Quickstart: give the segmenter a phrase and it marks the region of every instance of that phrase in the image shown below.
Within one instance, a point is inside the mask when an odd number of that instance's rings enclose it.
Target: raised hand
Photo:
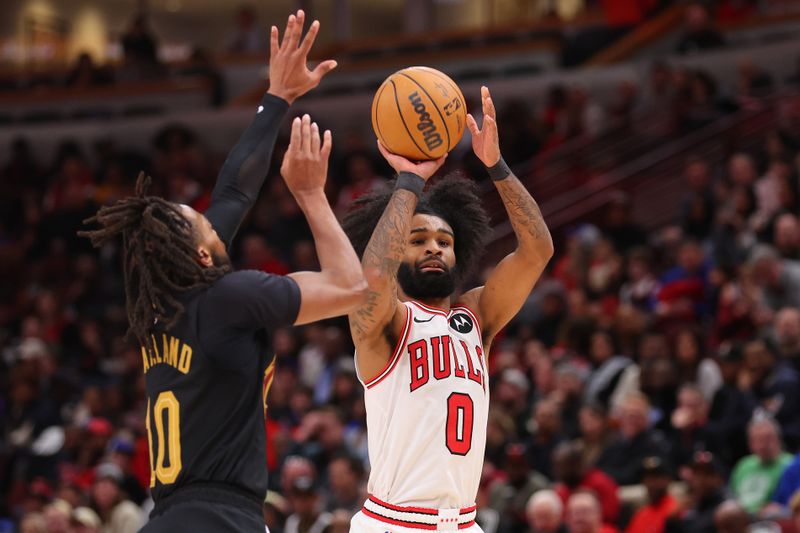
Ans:
[[[332,138],[330,130],[326,130],[321,141],[317,123],[311,123],[310,117],[306,114],[302,118],[295,118],[292,123],[290,142],[281,166],[281,173],[289,189],[294,196],[323,191],[328,169],[328,161],[332,146]]]
[[[473,150],[476,155],[483,163],[487,167],[494,166],[501,158],[495,108],[491,96],[487,87],[481,86],[481,94],[483,117],[483,128],[479,129],[476,121],[471,114],[467,114],[467,125],[472,135],[472,142]]]
[[[320,62],[312,72],[307,65],[308,54],[315,40],[319,30],[319,21],[313,21],[305,37],[300,41],[303,30],[305,15],[301,9],[297,13],[289,16],[282,42],[279,42],[278,28],[272,25],[270,38],[269,93],[282,98],[291,104],[296,99],[317,86],[323,77],[337,66],[336,60],[327,60]]]
[[[421,177],[426,181],[442,166],[447,156],[447,154],[435,160],[425,161],[418,163],[413,162],[401,156],[392,153],[379,141],[377,141],[379,151],[390,165],[397,173],[404,172],[411,172]]]

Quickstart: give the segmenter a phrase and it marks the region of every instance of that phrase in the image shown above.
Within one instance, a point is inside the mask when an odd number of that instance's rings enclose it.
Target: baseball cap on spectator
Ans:
[[[113,427],[107,419],[100,417],[91,418],[86,424],[85,429],[91,434],[97,436],[110,436],[113,432]]]
[[[87,507],[77,507],[72,511],[71,520],[75,525],[80,525],[86,527],[99,528],[101,525],[101,520],[95,511]]]
[[[99,465],[96,470],[96,480],[105,479],[110,479],[118,483],[122,482],[124,478],[124,475],[121,469],[116,463],[107,462]]]
[[[689,464],[689,466],[693,471],[698,472],[713,473],[721,476],[724,470],[717,457],[712,453],[708,451],[696,451],[694,454]]]
[[[505,459],[507,465],[521,465],[521,467],[527,468],[527,462],[526,449],[524,445],[519,443],[513,443],[506,446],[505,451]]]
[[[641,465],[641,477],[644,478],[650,476],[669,476],[670,474],[664,460],[657,456],[648,456],[643,459]]]

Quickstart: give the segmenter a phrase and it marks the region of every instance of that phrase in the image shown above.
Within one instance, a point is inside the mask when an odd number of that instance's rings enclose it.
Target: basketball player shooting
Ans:
[[[481,129],[470,114],[466,121],[471,132],[473,151],[486,167],[502,199],[517,238],[517,249],[498,264],[484,286],[471,289],[450,305],[455,288],[476,263],[490,226],[473,183],[453,176],[442,178],[425,193],[426,182],[440,167],[445,159],[416,163],[387,151],[379,142],[380,152],[399,175],[393,191],[374,193],[360,199],[343,224],[361,260],[369,288],[365,303],[348,317],[356,349],[356,369],[365,389],[369,453],[371,468],[368,484],[369,498],[351,521],[351,532],[377,532],[413,530],[477,530],[475,500],[483,466],[489,401],[486,355],[496,334],[513,318],[523,304],[553,253],[552,239],[537,204],[501,158],[495,110],[488,88],[481,88],[484,119]]]
[[[307,68],[307,57],[320,25],[315,21],[302,41],[304,13],[291,14],[281,43],[276,28],[271,28],[270,85],[256,116],[224,163],[205,216],[188,207],[147,195],[149,179],[140,174],[135,195],[103,208],[89,221],[101,227],[81,233],[98,246],[122,235],[129,334],[141,344],[146,397],[146,425],[150,450],[151,492],[155,505],[144,532],[265,532],[261,507],[267,488],[265,409],[274,361],[272,340],[274,329],[346,314],[359,304],[367,287],[357,257],[328,204],[324,191],[332,139],[329,131],[322,135],[307,115],[292,122],[291,139],[280,172],[306,217],[314,238],[321,271],[276,276],[257,271],[232,271],[228,251],[245,215],[256,200],[267,173],[278,130],[290,103],[316,85],[336,64],[325,60],[312,71]]]

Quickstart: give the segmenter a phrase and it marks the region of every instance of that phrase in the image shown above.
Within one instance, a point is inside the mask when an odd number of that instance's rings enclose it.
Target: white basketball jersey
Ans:
[[[480,326],[474,312],[462,306],[455,306],[448,312],[413,302],[405,302],[406,320],[402,335],[384,371],[364,385],[367,420],[368,448],[371,469],[368,485],[369,493],[379,499],[394,505],[430,508],[465,508],[474,504],[480,480],[484,458],[489,400],[489,387]]]

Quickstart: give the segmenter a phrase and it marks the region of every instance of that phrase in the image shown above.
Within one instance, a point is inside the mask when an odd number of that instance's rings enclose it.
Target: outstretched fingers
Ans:
[[[495,109],[489,90],[486,86],[481,86],[482,106],[484,115],[493,119],[496,117],[496,113]]]
[[[321,150],[320,154],[326,161],[329,157],[332,149],[332,135],[330,130],[325,130],[323,137],[323,141]]]
[[[478,126],[476,121],[472,115],[468,113],[466,118],[467,126],[469,130],[473,136],[479,136],[481,132]]]
[[[314,20],[308,30],[300,46],[300,50],[303,55],[307,56],[310,50],[314,43],[318,33],[320,25],[319,21]]]

